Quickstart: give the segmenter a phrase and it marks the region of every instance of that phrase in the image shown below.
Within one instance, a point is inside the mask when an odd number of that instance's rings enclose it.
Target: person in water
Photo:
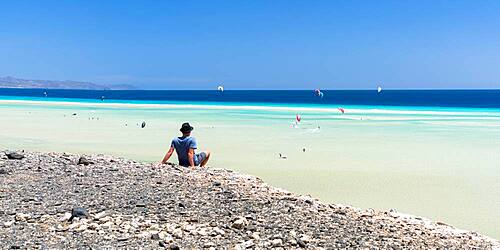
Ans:
[[[170,148],[162,160],[158,165],[159,166],[167,162],[175,150],[178,156],[179,165],[186,167],[193,167],[198,166],[202,167],[205,166],[209,159],[210,155],[210,151],[205,151],[195,154],[195,149],[197,149],[197,143],[195,138],[191,136],[191,132],[194,128],[187,122],[183,123],[180,130],[183,136],[173,138],[171,144]]]

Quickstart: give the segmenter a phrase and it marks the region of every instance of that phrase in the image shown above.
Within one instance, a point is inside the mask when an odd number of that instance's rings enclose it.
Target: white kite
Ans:
[[[223,92],[224,91],[224,87],[221,85],[220,84],[217,88],[218,91]]]
[[[380,86],[378,86],[377,91],[379,94],[382,90],[382,87]]]

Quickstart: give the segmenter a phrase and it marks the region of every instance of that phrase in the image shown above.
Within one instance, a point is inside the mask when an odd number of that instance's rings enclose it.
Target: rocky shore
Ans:
[[[189,249],[193,248],[220,249],[318,248],[333,249],[341,248],[392,249],[498,249],[500,245],[496,240],[471,232],[460,230],[441,222],[436,223],[423,218],[401,214],[394,211],[361,210],[352,207],[332,204],[324,204],[312,198],[298,195],[269,186],[258,178],[240,174],[224,169],[203,169],[191,170],[168,164],[157,170],[150,164],[102,155],[83,156],[63,153],[46,153],[20,152],[16,155],[2,152],[0,156],[0,240],[2,249],[51,249],[55,248],[102,249],[126,248],[133,249]]]

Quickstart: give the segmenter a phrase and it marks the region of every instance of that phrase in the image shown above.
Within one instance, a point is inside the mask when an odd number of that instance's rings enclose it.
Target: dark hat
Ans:
[[[180,131],[184,133],[191,132],[194,128],[187,122],[185,123],[183,123],[180,129]]]

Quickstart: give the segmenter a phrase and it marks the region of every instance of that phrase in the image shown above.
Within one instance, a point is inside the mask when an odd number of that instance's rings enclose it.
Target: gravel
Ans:
[[[9,159],[4,153],[0,154],[0,246],[7,249],[86,248],[108,249],[121,248],[167,249],[203,248],[208,249],[265,249],[316,248],[335,249],[339,248],[394,249],[408,248],[473,249],[499,249],[499,242],[474,232],[460,230],[441,222],[436,223],[424,218],[388,211],[363,210],[347,206],[321,203],[316,199],[306,196],[301,196],[267,185],[258,178],[223,169],[189,169],[170,164],[158,169],[149,164],[103,155],[77,155],[62,153],[18,152],[21,156]]]

